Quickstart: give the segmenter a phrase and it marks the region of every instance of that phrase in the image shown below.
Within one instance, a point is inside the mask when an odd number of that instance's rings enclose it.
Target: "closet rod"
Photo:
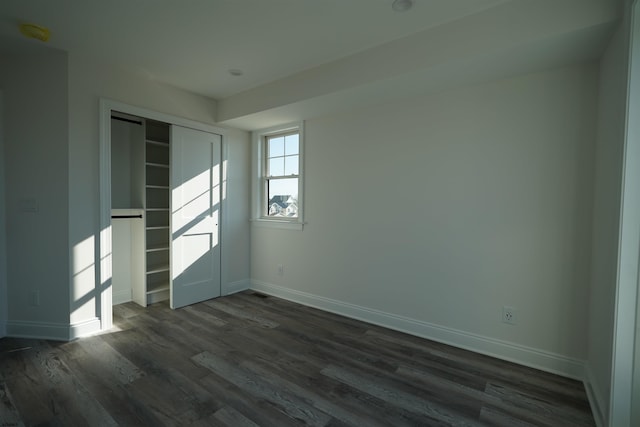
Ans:
[[[143,218],[142,214],[138,214],[140,215],[112,215],[111,218],[114,219],[122,219],[139,218]]]
[[[142,123],[143,122],[130,119],[120,117],[116,116],[111,116],[112,119],[118,120],[135,124],[140,125],[142,125]]]

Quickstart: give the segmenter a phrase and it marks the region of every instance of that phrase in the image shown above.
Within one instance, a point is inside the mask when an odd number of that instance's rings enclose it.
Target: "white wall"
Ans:
[[[68,151],[67,54],[51,49],[26,49],[23,53],[5,56],[0,71],[0,88],[4,93],[4,122],[5,188],[7,235],[7,265],[8,335],[37,335],[64,336],[69,317],[68,286],[68,190],[67,181]],[[39,291],[40,306],[33,305],[30,296],[33,291]],[[28,211],[36,207],[36,212]]]
[[[4,115],[3,108],[3,95],[0,90],[0,338],[6,336],[6,331],[7,311],[8,307],[7,303],[6,262],[6,223],[5,219],[6,213],[5,190],[5,172],[4,140],[3,119]]]
[[[608,419],[612,355],[617,270],[618,266],[618,248],[623,146],[625,128],[627,65],[627,31],[621,27],[614,35],[600,63],[599,85],[598,126],[596,152],[596,171],[594,189],[592,261],[589,312],[589,331],[587,365],[587,384],[591,389],[597,405],[596,415]]]
[[[90,61],[74,55],[69,56],[69,113],[69,211],[72,284],[71,293],[71,322],[75,324],[90,321],[95,318],[97,290],[99,286],[95,265],[98,259],[96,240],[99,231],[99,151],[98,106],[100,96],[147,109],[213,125],[216,106],[213,100],[177,89],[134,74]],[[227,135],[228,147],[228,174],[235,179],[228,181],[229,209],[233,216],[227,226],[223,225],[222,238],[225,245],[223,252],[223,282],[247,282],[249,268],[249,232],[246,226],[241,230],[237,222],[248,218],[248,180],[236,177],[249,175],[248,135],[241,131],[229,131]]]
[[[135,206],[131,204],[131,175],[132,170],[131,163],[131,127],[140,125],[131,124],[126,122],[115,120],[111,120],[111,205],[112,209],[124,209],[137,207],[141,207],[144,205]],[[143,144],[144,135],[141,135],[140,144]],[[143,168],[142,161],[139,167]]]
[[[119,209],[142,208],[144,196],[144,141],[145,135],[143,125],[112,119],[111,125],[111,209]]]
[[[306,173],[305,218],[309,222],[301,232],[252,227],[252,286],[257,289],[531,365],[579,377],[587,350],[586,330],[588,298],[597,77],[596,65],[587,64],[444,92],[440,94],[306,121]],[[518,326],[501,323],[502,305],[517,307]],[[284,276],[278,276],[276,264],[284,264]]]

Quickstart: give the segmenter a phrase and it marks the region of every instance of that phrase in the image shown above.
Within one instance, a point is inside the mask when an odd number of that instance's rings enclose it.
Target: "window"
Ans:
[[[299,149],[299,133],[296,132],[265,137],[265,173],[266,215],[270,217],[277,217],[298,218],[298,212]]]
[[[254,220],[261,225],[268,225],[279,226],[283,228],[302,228],[302,160],[303,153],[302,129],[301,125],[297,125],[263,131],[254,133],[254,168],[255,172],[254,201]]]

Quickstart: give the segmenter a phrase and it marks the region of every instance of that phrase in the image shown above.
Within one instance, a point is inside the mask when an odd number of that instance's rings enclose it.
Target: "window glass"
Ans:
[[[295,155],[299,154],[299,135],[297,134],[292,134],[294,135],[289,135],[285,137],[285,155]]]
[[[268,151],[268,157],[284,156],[285,152],[284,153],[285,144],[285,138],[281,136],[279,137],[269,138]]]
[[[300,156],[297,155],[293,156],[288,156],[284,158],[285,160],[284,175],[298,175],[299,171],[299,157]]]
[[[268,188],[267,215],[271,217],[286,217],[295,218],[298,214],[298,178],[287,178],[283,179],[272,179],[268,180]]]
[[[268,168],[268,176],[281,176],[285,174],[285,157],[278,157],[276,158],[270,158]]]

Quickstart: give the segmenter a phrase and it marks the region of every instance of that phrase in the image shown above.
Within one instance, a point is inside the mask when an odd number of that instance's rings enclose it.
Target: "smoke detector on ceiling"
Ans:
[[[34,24],[29,23],[25,23],[20,25],[20,32],[25,36],[30,38],[34,38],[43,42],[47,42],[50,36],[50,32],[47,28]]]

